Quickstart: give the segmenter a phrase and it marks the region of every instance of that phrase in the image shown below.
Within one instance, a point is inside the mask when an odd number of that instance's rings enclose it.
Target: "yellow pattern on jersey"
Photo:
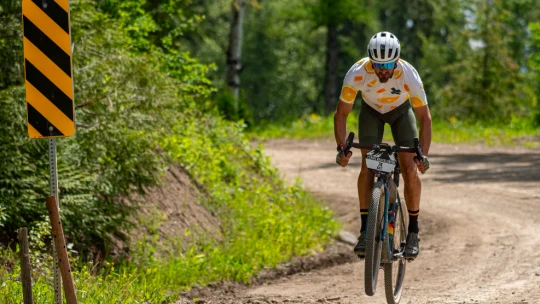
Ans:
[[[411,64],[405,61],[400,59],[392,76],[394,76],[385,83],[381,83],[375,73],[371,62],[367,57],[360,60],[352,66],[345,77],[340,99],[345,102],[351,105],[354,101],[359,90],[361,92],[363,100],[374,109],[383,114],[389,112],[410,99],[413,108],[421,107],[428,104],[421,79],[418,73]]]

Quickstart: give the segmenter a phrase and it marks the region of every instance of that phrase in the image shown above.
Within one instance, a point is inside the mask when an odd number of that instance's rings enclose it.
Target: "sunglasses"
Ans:
[[[372,62],[373,67],[377,69],[388,69],[386,70],[392,69],[395,65],[396,61],[392,61],[394,62],[382,63],[376,63]]]

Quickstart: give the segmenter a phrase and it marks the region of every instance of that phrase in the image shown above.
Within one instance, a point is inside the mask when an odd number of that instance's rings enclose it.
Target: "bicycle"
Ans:
[[[372,150],[366,155],[367,167],[373,172],[377,180],[373,188],[368,215],[368,221],[366,231],[365,280],[365,291],[368,296],[374,296],[376,289],[379,269],[384,268],[385,293],[388,304],[396,304],[400,302],[407,260],[404,256],[408,223],[408,215],[405,200],[400,198],[398,190],[400,172],[398,158],[398,152],[415,153],[419,159],[423,159],[418,138],[414,138],[414,147],[407,147],[391,146],[385,143],[379,144],[362,145],[354,142],[354,133],[350,132],[344,148],[345,156],[351,148],[366,149]]]

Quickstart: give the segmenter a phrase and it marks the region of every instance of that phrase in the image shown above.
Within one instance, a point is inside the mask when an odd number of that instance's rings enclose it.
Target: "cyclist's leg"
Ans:
[[[401,153],[397,156],[399,157],[400,167],[404,180],[404,191],[409,217],[408,233],[405,247],[404,256],[409,259],[413,259],[417,257],[419,253],[419,226],[418,224],[420,208],[421,182],[418,173],[417,167],[413,159],[415,154],[405,153]]]
[[[404,192],[407,206],[410,211],[415,211],[419,210],[420,205],[421,183],[419,178],[416,164],[414,162],[414,154],[408,153],[401,153],[398,155],[399,159],[400,169],[405,183]],[[413,138],[418,136],[416,125],[416,119],[409,101],[395,109],[396,112],[394,119],[390,122],[393,136],[396,145],[403,146],[413,147],[414,143]]]
[[[414,146],[414,137],[418,137],[418,132],[416,126],[416,119],[409,101],[406,102],[387,114],[384,114],[384,121],[390,124],[395,144],[399,146],[412,147]]]
[[[415,211],[419,211],[420,207],[421,186],[421,182],[417,171],[417,167],[414,161],[414,154],[406,153],[402,153],[398,155],[400,168],[404,181],[404,193],[408,210],[410,212]]]
[[[362,164],[361,171],[358,178],[357,184],[359,199],[359,204],[360,210],[368,210],[370,205],[371,195],[372,189],[374,185],[374,174],[367,168],[366,161],[366,154],[371,150],[362,149]]]
[[[379,144],[381,143],[384,131],[384,121],[380,118],[381,114],[377,112],[364,102],[362,101],[361,110],[359,116],[359,129],[358,136],[360,144]],[[371,198],[371,193],[374,183],[374,174],[368,170],[366,163],[366,154],[370,151],[366,149],[362,149],[362,165],[360,174],[358,180],[358,189],[360,208],[362,210],[368,209]]]
[[[365,159],[369,150],[365,149],[362,149],[362,167],[357,181],[360,208],[361,222],[360,234],[357,245],[355,246],[354,251],[362,258],[365,253],[365,231],[367,224],[372,189],[374,185],[374,175],[367,167]],[[381,142],[384,129],[384,122],[378,117],[378,113],[363,102],[362,103],[361,111],[359,117],[359,130],[358,135],[360,144],[373,144]]]
[[[418,237],[418,216],[420,208],[421,184],[416,165],[414,162],[414,154],[408,153],[401,153],[398,155],[401,170],[404,181],[404,191],[407,207],[409,211],[409,222],[407,242],[404,254],[409,258],[414,258],[419,254]],[[414,145],[413,138],[417,137],[416,120],[409,102],[406,103],[408,104],[401,109],[403,114],[396,118],[391,125],[396,145],[412,147]]]

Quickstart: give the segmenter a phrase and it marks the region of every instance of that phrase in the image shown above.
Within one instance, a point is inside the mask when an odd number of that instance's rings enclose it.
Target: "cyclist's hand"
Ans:
[[[345,167],[348,163],[352,155],[352,153],[353,152],[349,151],[346,156],[345,153],[342,149],[342,151],[339,151],[336,157],[336,163],[343,167]]]
[[[417,159],[419,158],[415,156],[414,159],[419,171],[423,174],[426,173],[430,166],[430,164],[428,158],[425,156],[424,155],[422,160]]]

